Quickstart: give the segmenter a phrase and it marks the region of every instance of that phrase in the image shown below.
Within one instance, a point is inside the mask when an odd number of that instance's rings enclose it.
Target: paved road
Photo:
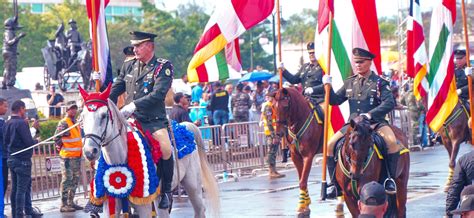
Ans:
[[[283,171],[287,177],[276,180],[270,180],[264,175],[248,178],[240,178],[238,182],[226,182],[220,184],[221,196],[221,211],[222,217],[295,217],[295,209],[297,205],[299,191],[297,184],[297,175],[295,170],[291,168]],[[445,195],[443,192],[444,181],[447,176],[447,169],[448,157],[444,147],[438,146],[434,148],[419,152],[411,152],[411,170],[409,184],[409,191],[407,209],[408,217],[442,217],[444,213],[444,205]],[[314,166],[311,172],[308,189],[313,202],[310,207],[311,211],[311,217],[334,217],[334,209],[336,201],[319,201],[320,191],[321,166]],[[58,212],[59,200],[45,202],[34,202],[35,205],[39,204],[43,211],[51,211],[45,213],[46,217],[87,217],[87,214],[80,212],[73,214],[61,214]],[[181,202],[176,202],[172,213],[172,217],[193,217],[193,213],[191,205],[186,199]],[[460,152],[460,155],[472,149],[467,145],[463,145]],[[346,208],[346,218],[350,216]],[[84,198],[79,201],[84,202]]]

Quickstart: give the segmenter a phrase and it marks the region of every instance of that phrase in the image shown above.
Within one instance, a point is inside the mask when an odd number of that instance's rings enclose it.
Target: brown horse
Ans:
[[[307,184],[309,175],[312,165],[313,158],[317,153],[322,153],[323,125],[318,123],[310,104],[299,91],[293,88],[284,88],[278,90],[275,97],[276,102],[273,106],[276,111],[276,118],[277,120],[276,131],[279,136],[285,135],[286,140],[290,143],[291,158],[296,167],[299,177],[300,199],[297,211],[299,215],[309,215],[310,211],[309,206],[311,202],[308,192]]]
[[[450,159],[449,164],[449,173],[447,181],[445,187],[445,192],[448,189],[453,177],[454,169],[461,142],[471,142],[471,135],[468,126],[468,120],[469,118],[467,110],[470,108],[464,108],[460,102],[458,102],[452,112],[438,132],[447,151]]]
[[[358,217],[360,212],[358,208],[359,192],[363,185],[371,181],[384,182],[386,171],[385,164],[381,158],[380,153],[374,146],[373,131],[368,120],[359,115],[350,121],[350,125],[344,137],[344,143],[342,149],[337,153],[338,161],[336,172],[336,178],[339,185],[343,191],[344,199],[353,217]],[[397,191],[396,195],[389,195],[389,207],[384,217],[397,217],[399,218],[406,217],[407,183],[408,183],[410,158],[408,152],[402,153],[398,162],[397,174],[394,179],[397,186]],[[406,142],[406,138],[402,135],[401,131],[393,131],[399,141]]]

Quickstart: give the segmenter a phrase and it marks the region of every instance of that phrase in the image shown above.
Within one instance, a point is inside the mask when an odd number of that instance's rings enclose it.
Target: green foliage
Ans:
[[[295,14],[291,16],[287,22],[286,26],[284,27],[284,31],[282,34],[283,39],[289,41],[290,43],[301,44],[306,44],[306,43],[314,40],[315,35],[315,31],[317,20],[317,11],[310,9],[303,9],[303,12],[300,14]]]
[[[41,140],[44,140],[54,135],[56,129],[59,121],[61,121],[58,119],[51,119],[44,122],[40,122],[40,136]]]
[[[391,17],[383,17],[379,19],[379,26],[380,36],[382,40],[391,40],[396,39],[397,35],[396,36],[397,26],[397,17],[395,16]]]

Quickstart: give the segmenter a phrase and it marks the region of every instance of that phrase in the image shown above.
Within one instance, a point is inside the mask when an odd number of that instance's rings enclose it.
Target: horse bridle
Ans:
[[[85,104],[86,105],[89,103],[97,102],[100,103],[105,104],[107,111],[106,116],[107,120],[106,121],[106,125],[103,132],[102,132],[101,136],[98,135],[93,133],[85,134],[84,136],[84,140],[89,138],[90,139],[95,143],[101,147],[105,147],[106,146],[115,139],[120,136],[123,127],[121,127],[119,131],[116,136],[115,136],[111,139],[105,142],[105,138],[107,134],[107,129],[109,122],[109,120],[111,120],[113,125],[113,119],[110,119],[111,115],[111,112],[106,101],[98,99],[94,99],[92,100],[86,101]]]
[[[283,95],[283,98],[277,100],[278,102],[281,101],[288,101],[288,105],[283,107],[285,110],[285,112],[289,112],[290,106],[291,105],[290,96],[285,95],[284,97]],[[284,120],[277,119],[276,122],[278,124],[280,124],[286,126],[288,125],[288,121],[286,119]]]

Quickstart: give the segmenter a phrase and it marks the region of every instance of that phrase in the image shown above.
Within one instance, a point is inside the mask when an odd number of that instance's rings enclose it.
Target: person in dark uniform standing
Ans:
[[[310,41],[307,46],[310,62],[303,64],[299,70],[296,75],[291,74],[288,70],[285,69],[283,63],[280,63],[280,66],[283,70],[283,77],[287,80],[292,84],[296,84],[301,83],[303,89],[304,95],[308,97],[315,106],[322,103],[324,100],[324,89],[316,91],[312,88],[317,86],[322,85],[322,79],[323,73],[322,69],[318,63],[315,56],[314,43]]]
[[[352,49],[354,65],[354,75],[345,80],[343,86],[335,93],[331,87],[330,100],[330,105],[339,105],[346,101],[349,101],[350,109],[350,115],[349,120],[359,115],[364,115],[370,122],[373,129],[377,126],[376,131],[383,137],[387,145],[388,154],[386,158],[389,166],[389,174],[394,177],[397,168],[397,164],[399,157],[399,152],[402,148],[402,145],[399,145],[393,132],[385,118],[388,113],[394,109],[395,105],[395,100],[390,88],[389,82],[383,79],[375,73],[370,70],[371,63],[375,55],[366,50],[359,48]],[[337,140],[344,136],[348,125],[346,124],[343,128],[334,134],[332,138],[328,141],[328,168],[330,175],[333,175],[335,170],[334,149]],[[394,194],[396,191],[396,187],[395,183],[392,179],[388,179],[385,183],[385,188],[388,193]],[[323,84],[331,84],[331,77],[326,74],[323,78]],[[324,85],[320,85],[319,87],[315,87],[315,89],[324,89]]]
[[[467,65],[466,54],[466,50],[462,49],[458,49],[454,51],[455,76],[456,82],[457,93],[461,102],[467,109],[468,112],[469,110],[469,100],[468,102],[469,96],[468,85],[467,70],[465,73],[465,69]]]
[[[149,131],[155,140],[159,141],[162,153],[162,157],[157,166],[157,170],[158,174],[162,180],[161,194],[161,199],[158,207],[161,209],[169,209],[172,203],[172,194],[171,189],[174,166],[174,161],[172,155],[172,149],[167,128],[169,124],[166,116],[165,103],[165,98],[168,91],[171,87],[173,76],[173,64],[168,60],[156,57],[154,53],[154,39],[157,35],[149,33],[137,31],[130,32],[132,38],[131,41],[135,57],[124,62],[119,75],[113,85],[110,96],[111,101],[117,102],[118,95],[127,92],[124,106],[121,110],[122,114],[127,118],[134,113],[135,118],[140,122],[145,132]]]
[[[214,88],[216,89],[211,96],[208,107],[212,111],[213,115],[213,120],[215,125],[223,125],[229,122],[229,113],[228,109],[229,95],[226,90],[223,89],[221,83],[219,82],[215,82],[214,84]]]

